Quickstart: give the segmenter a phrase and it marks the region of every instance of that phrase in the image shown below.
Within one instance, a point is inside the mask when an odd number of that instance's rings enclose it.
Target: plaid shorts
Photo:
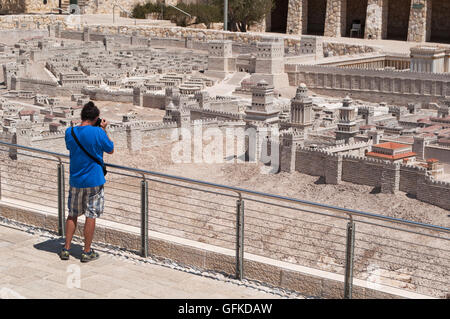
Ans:
[[[68,201],[69,216],[74,217],[79,216],[83,214],[88,218],[96,218],[100,217],[103,212],[104,208],[104,188],[102,184],[101,186],[86,188],[77,188],[70,186],[69,192]]]

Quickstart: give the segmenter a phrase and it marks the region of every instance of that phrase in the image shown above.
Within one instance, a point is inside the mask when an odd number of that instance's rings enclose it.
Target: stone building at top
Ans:
[[[405,40],[417,42],[450,42],[450,1],[446,0],[280,0],[271,15],[266,21],[267,31],[301,35],[307,34],[334,37],[359,37],[369,39],[382,39]]]

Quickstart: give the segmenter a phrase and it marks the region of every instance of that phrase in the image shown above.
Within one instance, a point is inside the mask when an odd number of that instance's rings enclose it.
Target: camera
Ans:
[[[101,118],[98,118],[95,124],[94,125],[94,126],[99,127],[100,127],[102,120]]]

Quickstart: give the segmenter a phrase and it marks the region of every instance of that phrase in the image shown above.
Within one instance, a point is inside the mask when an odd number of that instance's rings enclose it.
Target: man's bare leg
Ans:
[[[71,242],[77,226],[77,217],[73,217],[69,216],[67,219],[66,224],[66,232],[65,249],[69,250],[71,246]]]
[[[85,224],[84,227],[84,233],[85,243],[84,252],[89,252],[91,248],[91,242],[92,244],[95,228],[96,219],[94,218],[86,218]]]

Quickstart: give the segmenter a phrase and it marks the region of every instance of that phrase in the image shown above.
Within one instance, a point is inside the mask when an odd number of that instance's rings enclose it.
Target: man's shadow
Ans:
[[[33,245],[35,249],[46,251],[51,253],[55,253],[59,258],[59,254],[64,245],[65,241],[64,238],[59,238],[57,239],[50,239],[46,241]],[[83,246],[76,244],[72,243],[71,246],[70,251],[70,255],[75,258],[77,259],[81,259],[82,249],[83,251]]]

